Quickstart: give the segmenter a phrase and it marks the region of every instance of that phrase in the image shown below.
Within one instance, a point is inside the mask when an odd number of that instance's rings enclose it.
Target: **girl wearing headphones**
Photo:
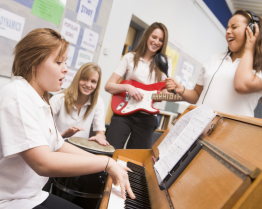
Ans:
[[[112,176],[114,183],[120,183],[122,193],[122,197],[125,197],[125,188],[132,198],[134,197],[129,184],[127,173],[128,168],[122,167],[112,159],[105,156],[94,155],[65,142],[64,141],[56,128],[52,115],[52,110],[49,105],[49,96],[48,91],[58,91],[61,89],[62,81],[68,71],[66,65],[68,42],[57,32],[51,29],[43,29],[39,28],[32,31],[19,41],[14,50],[14,60],[12,70],[12,82],[0,89],[0,186],[0,208],[6,208],[65,209],[75,209],[81,208],[63,199],[43,191],[42,189],[49,177],[59,176],[64,177],[77,176],[99,172],[105,170]]]
[[[57,127],[60,132],[61,136],[65,138],[70,137],[73,135],[77,137],[89,138],[89,140],[95,140],[102,145],[110,145],[106,140],[104,133],[105,129],[104,114],[104,104],[102,98],[98,96],[101,81],[101,77],[102,73],[100,68],[97,64],[93,63],[86,63],[78,70],[70,86],[65,90],[61,93],[54,96],[50,99],[50,104],[52,108],[55,121]],[[96,135],[90,138],[89,137],[90,127],[93,122],[93,130],[96,131]]]
[[[204,103],[207,104],[215,110],[228,113],[244,115],[253,117],[255,108],[259,99],[262,95],[262,72],[262,34],[261,29],[262,21],[261,17],[257,16],[252,12],[238,10],[229,21],[226,32],[226,39],[228,43],[228,52],[223,54],[213,55],[207,63],[203,67],[194,89],[192,90],[187,89],[174,79],[170,78],[166,78],[166,86],[169,91],[175,89],[187,102],[199,105]],[[253,35],[253,32],[249,26],[250,23],[254,23],[255,32]]]
[[[143,94],[137,89],[131,85],[127,84],[118,84],[118,82],[126,73],[126,79],[134,80],[144,84],[151,84],[162,81],[167,77],[161,71],[157,69],[153,60],[156,53],[161,53],[165,54],[168,38],[168,32],[166,27],[161,23],[152,23],[146,31],[137,47],[133,51],[126,54],[120,62],[117,68],[107,82],[105,86],[105,90],[112,94],[115,94],[123,92],[128,92],[131,97],[139,102],[143,98]],[[157,127],[157,120],[156,116],[140,112],[129,116],[121,116],[114,114],[111,119],[111,123],[106,135],[109,143],[117,149],[122,149],[130,133],[131,133],[127,146],[128,149],[146,149],[151,147],[151,139],[155,130]],[[168,59],[169,69],[170,71],[172,68],[171,59]]]

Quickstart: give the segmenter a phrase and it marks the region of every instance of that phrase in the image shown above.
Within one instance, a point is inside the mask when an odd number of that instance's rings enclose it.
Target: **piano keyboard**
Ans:
[[[145,171],[143,167],[137,165],[130,162],[125,162],[118,160],[118,163],[128,167],[134,172],[128,172],[129,179],[132,190],[134,193],[136,197],[135,199],[131,199],[126,191],[126,200],[122,199],[121,196],[121,191],[120,186],[116,186],[112,185],[109,202],[108,203],[108,208],[106,209],[151,209],[151,205],[149,195],[146,178],[145,175]]]

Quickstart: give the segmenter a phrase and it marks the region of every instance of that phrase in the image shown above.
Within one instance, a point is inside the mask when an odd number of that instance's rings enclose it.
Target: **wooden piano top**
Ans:
[[[242,177],[229,166],[217,159],[205,150],[201,149],[200,151],[168,190],[169,195],[171,199],[174,208],[183,209],[192,208],[196,209],[211,208],[244,208],[248,207],[252,208],[260,204],[262,208],[262,201],[257,192],[262,192],[262,174],[257,175],[255,180],[248,175]],[[208,136],[203,134],[202,139],[218,149],[249,169],[258,171],[262,169],[262,120],[243,116],[233,115],[222,113],[218,113],[218,117],[223,116],[223,121],[219,123],[215,130]],[[158,146],[174,125],[171,125],[162,135],[150,150],[116,150],[113,156],[116,160],[120,156],[145,164],[147,182],[148,182],[151,204],[153,209],[159,209],[170,208],[169,202],[166,196],[166,192],[159,189],[153,168],[153,164],[151,160],[152,155],[158,156]],[[111,178],[109,177],[105,187],[100,209],[106,209],[108,203],[112,182]],[[183,114],[195,108],[195,106],[189,106]]]

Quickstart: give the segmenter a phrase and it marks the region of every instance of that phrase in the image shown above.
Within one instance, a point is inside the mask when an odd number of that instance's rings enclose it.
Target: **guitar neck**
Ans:
[[[152,94],[151,100],[152,99],[154,101],[175,101],[173,100],[177,101],[181,101],[183,100],[181,96],[177,94],[163,94],[159,93],[161,94]]]

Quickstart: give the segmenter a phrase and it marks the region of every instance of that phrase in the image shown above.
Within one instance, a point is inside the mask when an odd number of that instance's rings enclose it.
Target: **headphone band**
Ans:
[[[255,22],[259,24],[259,18],[258,17],[254,12],[250,11],[246,11],[246,12],[251,19],[253,24],[254,22],[255,24]]]

